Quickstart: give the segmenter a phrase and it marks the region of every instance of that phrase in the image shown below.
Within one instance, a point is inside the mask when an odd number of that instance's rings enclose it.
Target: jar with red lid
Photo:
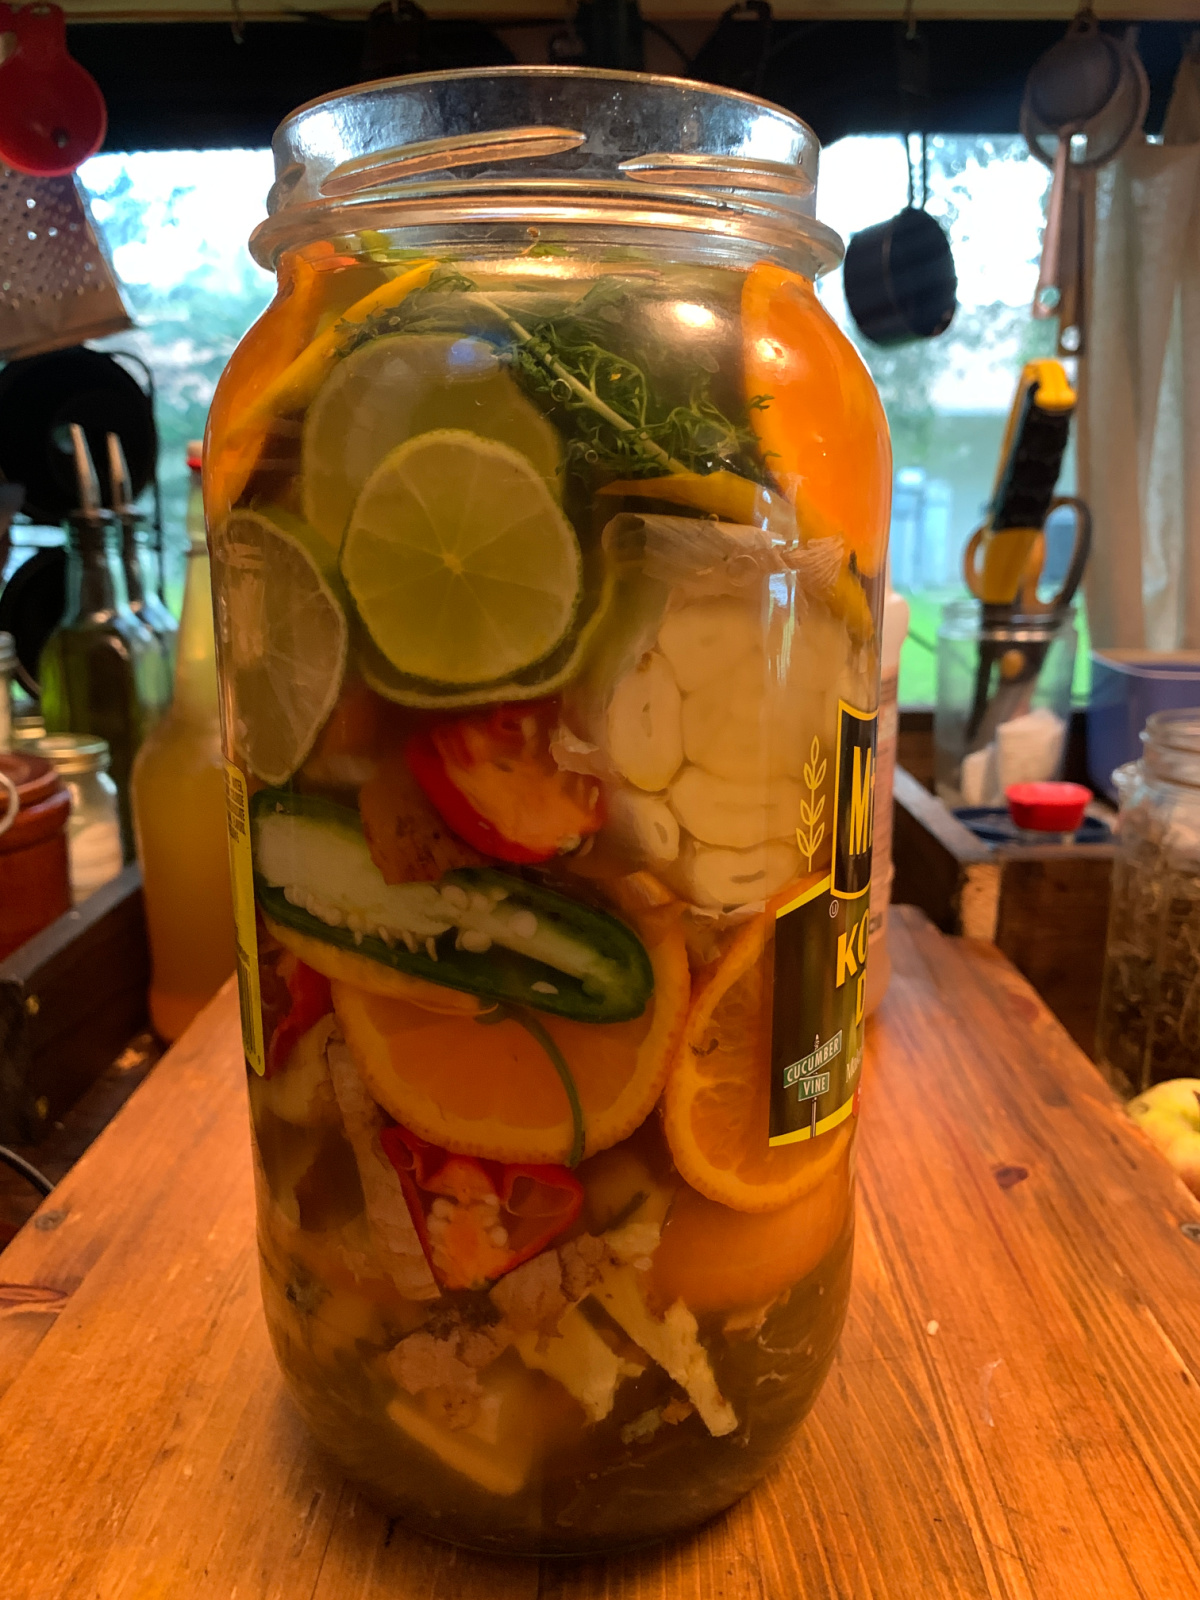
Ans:
[[[66,829],[70,811],[70,794],[52,763],[39,756],[20,753],[0,754],[0,960],[6,957],[72,906]]]

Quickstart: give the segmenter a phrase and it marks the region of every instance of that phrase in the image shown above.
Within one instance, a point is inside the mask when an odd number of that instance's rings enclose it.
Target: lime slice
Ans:
[[[496,683],[468,686],[440,684],[399,673],[383,655],[365,630],[352,624],[351,645],[357,669],[373,691],[397,703],[425,710],[448,710],[491,703],[540,698],[557,692],[579,674],[593,647],[598,634],[611,617],[618,588],[614,574],[606,572],[599,592],[588,592],[587,583],[572,629],[545,658],[526,669]]]
[[[234,511],[213,538],[212,559],[218,633],[230,728],[235,751],[255,775],[271,786],[283,784],[304,761],[338,696],[346,663],[348,630],[345,612],[306,545],[317,538],[309,529],[303,538],[255,511]]]
[[[525,455],[557,494],[561,452],[556,432],[502,366],[493,346],[484,340],[453,334],[403,334],[373,339],[339,362],[307,411],[302,440],[302,498],[307,522],[337,549],[362,486],[389,451],[412,437],[436,429],[463,429],[508,445]]]
[[[387,661],[401,673],[441,684],[487,684],[506,679],[541,660],[564,638],[574,618],[581,584],[581,554],[575,534],[534,464],[511,447],[459,429],[423,433],[392,451],[371,476],[354,507],[342,547],[340,569],[364,626]]]

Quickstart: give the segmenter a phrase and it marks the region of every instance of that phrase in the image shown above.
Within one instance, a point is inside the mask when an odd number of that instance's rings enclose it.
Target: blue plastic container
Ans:
[[[1092,685],[1087,724],[1088,769],[1093,785],[1115,802],[1117,797],[1112,775],[1116,768],[1141,756],[1140,734],[1153,712],[1200,707],[1200,651],[1161,653],[1117,649],[1092,652]]]

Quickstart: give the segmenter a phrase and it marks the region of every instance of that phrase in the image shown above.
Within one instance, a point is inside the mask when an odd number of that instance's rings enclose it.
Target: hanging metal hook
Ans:
[[[916,209],[917,181],[911,141],[915,123],[921,123],[921,210],[925,207],[928,197],[928,160],[926,134],[923,130],[929,91],[929,66],[927,42],[918,33],[915,15],[915,0],[905,0],[902,37],[897,41],[897,59],[900,111],[908,174],[908,208]]]
[[[916,178],[916,163],[914,159],[911,142],[913,135],[907,132],[904,137],[908,175],[908,209],[915,209],[917,187]],[[920,134],[920,176],[921,209],[925,210],[928,200],[928,136],[923,130]]]

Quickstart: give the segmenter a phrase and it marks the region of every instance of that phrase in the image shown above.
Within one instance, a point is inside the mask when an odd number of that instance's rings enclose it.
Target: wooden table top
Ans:
[[[894,984],[875,1027],[864,1093],[858,1247],[849,1322],[831,1378],[782,1466],[750,1497],[692,1537],[608,1561],[497,1561],[428,1542],[387,1521],[326,1465],[307,1439],[276,1374],[259,1306],[242,1070],[233,992],[218,997],[0,1258],[0,1593],[9,1600],[727,1600],[975,1600],[1192,1600],[1200,1582],[1200,1208],[1128,1122],[1101,1079],[1021,979],[993,949],[944,938],[912,911],[893,916]]]

